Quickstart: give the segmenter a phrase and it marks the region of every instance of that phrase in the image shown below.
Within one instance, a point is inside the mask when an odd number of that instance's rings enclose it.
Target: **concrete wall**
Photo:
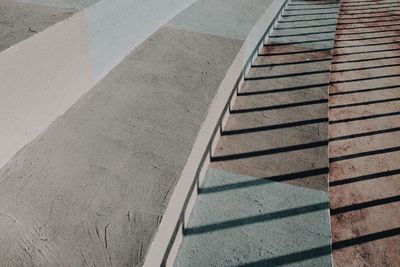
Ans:
[[[91,88],[100,80],[133,49],[161,26],[185,8],[194,2],[194,0],[168,0],[164,1],[150,0],[103,0],[46,29],[0,53],[0,168],[4,166],[13,155],[45,129],[53,121],[62,114],[80,97]],[[38,1],[32,3],[47,4],[49,1]],[[67,3],[61,0],[58,4]],[[163,12],[154,12],[161,9]]]

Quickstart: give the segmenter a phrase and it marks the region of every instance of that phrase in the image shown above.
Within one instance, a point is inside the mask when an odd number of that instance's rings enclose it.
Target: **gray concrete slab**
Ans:
[[[319,266],[331,266],[330,245],[330,231],[327,193],[286,184],[262,180],[254,177],[244,176],[216,169],[210,169],[195,206],[184,234],[184,239],[174,266]]]
[[[218,86],[240,46],[240,41],[167,28],[162,28],[132,54],[40,136],[18,153],[3,169],[1,175],[1,229],[6,229],[16,221],[12,231],[2,231],[2,240],[8,244],[8,250],[0,250],[0,260],[11,265],[13,261],[21,264],[48,265],[61,264],[78,265],[88,261],[100,266],[115,265],[141,265],[147,249],[155,232],[171,193],[190,152],[192,144]],[[24,254],[21,245],[28,250]]]
[[[29,2],[24,3],[12,0],[0,0],[0,52],[21,41],[32,36],[36,33],[42,31],[48,27],[70,16],[79,10],[74,7],[61,7],[55,6],[35,5]]]

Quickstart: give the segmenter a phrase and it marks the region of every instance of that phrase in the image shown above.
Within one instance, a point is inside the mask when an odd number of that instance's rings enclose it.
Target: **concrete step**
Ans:
[[[300,203],[303,199],[320,195],[320,200],[327,199],[328,182],[327,178],[328,168],[328,106],[327,91],[330,72],[331,51],[333,46],[334,26],[323,26],[320,31],[333,31],[333,35],[322,34],[310,35],[312,28],[276,30],[286,25],[287,17],[283,16],[276,25],[269,38],[252,65],[230,109],[220,137],[216,140],[205,182],[199,189],[199,195],[183,234],[183,240],[174,266],[254,266],[284,265],[289,266],[330,266],[330,230],[327,207],[321,209],[319,215],[315,213],[284,218],[280,225],[284,228],[277,227],[268,220],[262,220],[262,214],[269,214],[268,209],[273,207],[279,213],[286,213],[286,209],[299,210],[295,203]],[[315,229],[325,228],[321,231],[307,230],[307,239],[302,239],[304,224],[315,225]],[[284,14],[294,15],[308,12],[303,10],[294,12],[285,10]],[[292,237],[301,240],[301,245],[293,242]],[[281,199],[265,199],[280,195]],[[294,35],[289,37],[276,37],[280,35]],[[310,46],[310,38],[316,42]],[[338,7],[332,9],[337,15]],[[292,190],[300,190],[293,195]],[[265,192],[259,196],[258,190]],[[274,238],[278,231],[279,239]],[[284,209],[279,203],[287,205]],[[317,9],[309,13],[318,13]],[[261,218],[256,223],[252,221]]]

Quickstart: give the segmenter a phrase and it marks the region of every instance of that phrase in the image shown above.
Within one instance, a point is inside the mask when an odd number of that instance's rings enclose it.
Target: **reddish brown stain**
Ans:
[[[352,45],[357,47],[335,49],[333,62],[382,57],[395,57],[400,55],[400,50],[384,52],[372,52],[376,50],[398,49],[400,44],[385,44],[378,46],[368,46],[375,43],[387,43],[400,41],[400,25],[391,25],[400,23],[400,12],[381,12],[372,6],[360,15],[351,13],[362,13],[354,6],[357,1],[342,2],[338,23],[351,23],[338,26],[335,47]],[[400,225],[400,203],[396,202],[369,207],[360,208],[331,216],[333,243],[354,238],[361,238],[370,234],[392,229]],[[398,266],[400,259],[400,235],[393,235],[388,237],[360,243],[333,251],[334,266]],[[331,209],[356,205],[360,203],[367,203],[380,198],[390,197],[394,194],[400,195],[399,176],[383,176],[370,180],[361,181],[330,187],[330,205]],[[332,73],[331,80],[332,84],[329,88],[329,93],[333,93],[400,84],[400,77],[396,77],[374,80],[373,77],[391,74],[400,74],[400,68],[378,68],[387,64],[398,64],[400,59],[384,59],[371,62],[365,61],[351,64],[351,68],[361,68],[367,66],[379,66],[375,68],[357,71]],[[399,168],[400,153],[383,153],[378,155],[361,157],[338,162],[331,163],[329,178],[331,182],[370,174],[379,173]],[[350,139],[343,142],[330,142],[329,147],[330,158],[350,154],[353,150],[368,151],[369,147],[380,148],[377,140],[384,140],[385,132],[378,138],[367,136],[363,137],[363,142],[359,142],[357,138]],[[330,120],[343,119],[359,116],[372,115],[393,111],[395,104],[375,104],[330,110],[329,115]],[[330,132],[352,134],[388,128],[383,119],[363,121],[362,130],[354,123],[331,124],[329,128]],[[372,91],[363,93],[329,97],[329,106],[361,102],[367,100],[382,99],[383,91]],[[390,135],[381,147],[396,146],[400,143],[400,133]],[[365,81],[335,83],[333,82],[365,78]],[[343,65],[333,64],[332,71],[343,69]],[[394,119],[392,127],[400,127],[400,121]],[[390,97],[400,97],[400,92],[393,92]],[[360,2],[363,8],[368,8],[367,3]],[[366,52],[352,55],[356,51]],[[347,52],[348,55],[336,56]],[[395,37],[385,38],[390,35]]]

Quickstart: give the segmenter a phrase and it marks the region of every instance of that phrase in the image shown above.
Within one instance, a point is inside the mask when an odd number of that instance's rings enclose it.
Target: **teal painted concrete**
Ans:
[[[199,0],[171,21],[168,25],[175,28],[190,31],[215,35],[221,37],[244,40],[254,25],[265,12],[268,7],[273,1],[271,0],[251,0],[247,1],[235,0],[222,0],[218,1],[210,0]]]
[[[205,181],[190,218],[180,250],[175,262],[175,266],[240,266],[244,265],[275,266],[331,266],[330,245],[330,225],[328,207],[328,194],[322,191],[244,176],[216,169],[209,169]]]

